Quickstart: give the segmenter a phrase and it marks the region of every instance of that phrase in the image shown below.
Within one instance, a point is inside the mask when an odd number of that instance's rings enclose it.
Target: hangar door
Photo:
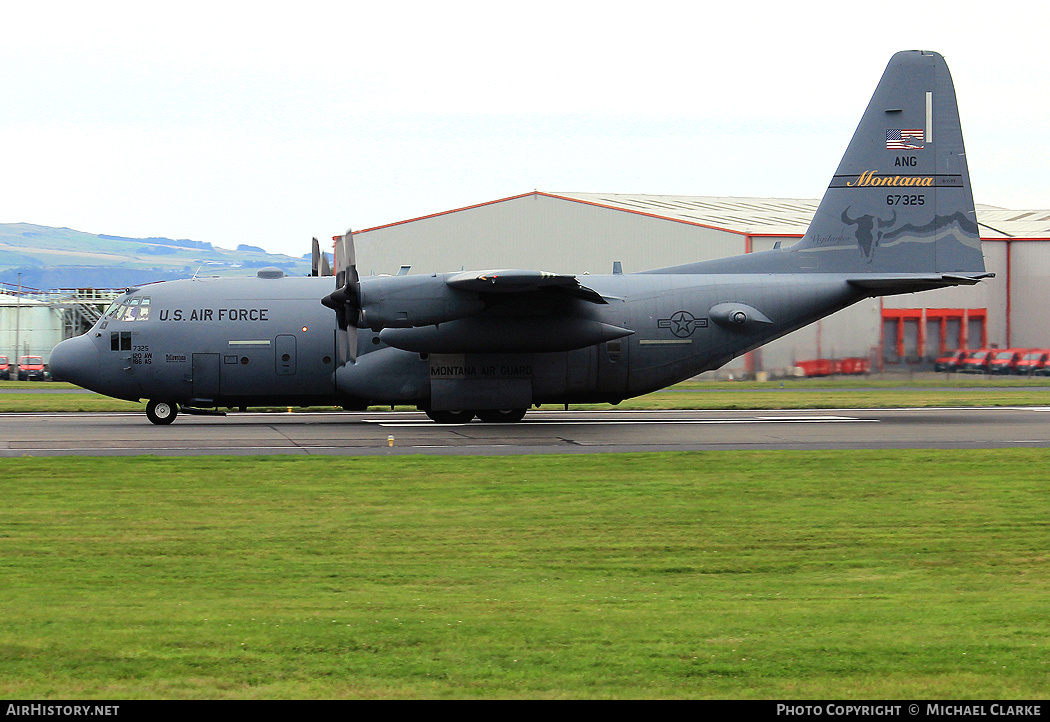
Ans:
[[[914,364],[933,361],[938,357],[959,349],[975,349],[985,347],[987,343],[987,309],[882,309],[882,346],[883,362],[887,364]]]

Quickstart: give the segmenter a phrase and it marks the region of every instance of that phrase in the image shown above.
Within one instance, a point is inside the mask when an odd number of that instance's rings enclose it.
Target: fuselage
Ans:
[[[459,352],[454,348],[404,350],[387,344],[376,331],[361,329],[356,362],[338,364],[336,315],[318,300],[332,289],[332,277],[206,278],[145,285],[121,295],[88,333],[57,345],[50,359],[54,375],[103,394],[128,400],[155,399],[201,408],[272,405],[364,407],[373,403],[464,408],[597,401],[615,402],[652,391],[721,365],[746,351],[862,298],[843,278],[822,274],[804,278],[763,274],[708,275],[662,273],[586,277],[587,285],[605,298],[605,305],[579,300],[570,306],[568,319],[628,330],[624,337],[561,351],[537,352],[486,350],[485,335]],[[573,331],[561,306],[558,316],[516,315],[513,327],[549,343],[556,334],[570,335],[548,347],[574,346]],[[493,328],[510,321],[495,308],[476,317]],[[751,318],[729,318],[735,304],[750,311]]]

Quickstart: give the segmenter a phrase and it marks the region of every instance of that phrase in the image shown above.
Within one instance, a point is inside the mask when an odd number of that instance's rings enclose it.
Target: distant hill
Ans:
[[[153,238],[134,238],[92,234],[65,228],[54,228],[23,223],[0,224],[0,283],[16,285],[20,277],[23,287],[44,290],[63,288],[121,288],[151,282],[191,277],[195,274],[210,276],[253,275],[256,269],[268,266],[280,267],[287,275],[307,275],[310,271],[309,255],[300,258],[279,254],[270,254],[255,246],[240,244],[236,251],[217,247],[209,243],[183,239]]]

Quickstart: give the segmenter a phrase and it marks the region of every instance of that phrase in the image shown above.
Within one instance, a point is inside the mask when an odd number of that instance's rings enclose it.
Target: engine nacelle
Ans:
[[[407,275],[401,276],[363,278],[360,283],[361,307],[359,326],[377,330],[387,328],[408,328],[438,324],[475,315],[485,308],[485,303],[475,294],[455,290],[447,285],[444,276],[432,275]]]

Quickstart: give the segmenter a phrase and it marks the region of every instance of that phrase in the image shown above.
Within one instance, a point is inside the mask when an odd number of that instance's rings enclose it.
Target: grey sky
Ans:
[[[311,1],[274,5],[215,1],[168,3],[121,2],[22,4],[4,9],[4,40],[0,47],[0,222],[28,222],[110,234],[190,238],[230,248],[242,242],[297,256],[309,250],[309,240],[529,191],[557,191],[820,197],[889,57],[897,50],[921,48],[944,53],[956,83],[976,202],[1015,208],[1048,208],[1050,65],[1046,57],[1047,6],[1039,3],[921,2],[854,6],[835,2],[743,3],[712,10],[706,4],[597,2],[406,2],[366,8]]]

